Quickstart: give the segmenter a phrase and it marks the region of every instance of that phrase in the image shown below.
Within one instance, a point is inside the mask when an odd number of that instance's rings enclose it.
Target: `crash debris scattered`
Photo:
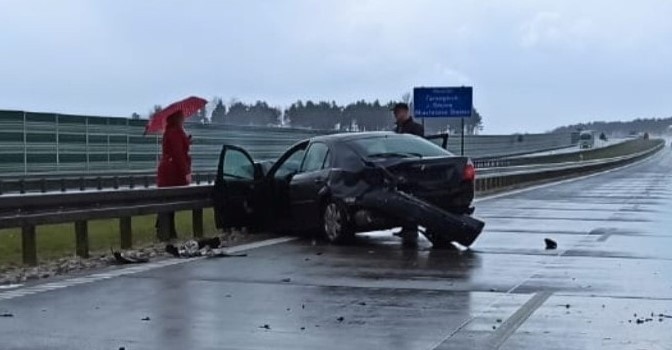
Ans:
[[[554,240],[547,238],[544,239],[545,245],[545,249],[548,250],[553,250],[557,249],[557,244]]]
[[[178,246],[172,244],[168,244],[165,249],[167,253],[168,253],[175,257],[181,258],[204,257],[243,257],[248,255],[241,253],[231,253],[227,251],[221,241],[217,236],[212,238],[209,238],[197,240],[189,240]]]

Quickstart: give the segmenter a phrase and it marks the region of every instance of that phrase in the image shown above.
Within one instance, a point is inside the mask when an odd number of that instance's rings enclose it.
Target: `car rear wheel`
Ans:
[[[336,243],[344,243],[350,240],[354,237],[354,233],[346,207],[343,204],[336,201],[329,201],[324,207],[322,220],[324,235],[329,242]]]

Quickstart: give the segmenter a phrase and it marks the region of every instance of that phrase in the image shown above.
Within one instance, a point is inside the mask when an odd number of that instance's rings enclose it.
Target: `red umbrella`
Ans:
[[[176,102],[157,112],[151,117],[145,129],[145,134],[150,133],[161,133],[164,129],[168,118],[174,114],[181,113],[187,118],[188,118],[196,114],[200,109],[204,108],[207,103],[205,99],[193,96],[180,101]]]

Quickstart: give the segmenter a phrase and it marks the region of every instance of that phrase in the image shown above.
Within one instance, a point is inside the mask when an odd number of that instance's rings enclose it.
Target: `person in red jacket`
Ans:
[[[175,113],[167,118],[166,125],[163,135],[162,148],[162,154],[157,174],[157,187],[164,187],[186,186],[191,183],[191,159],[189,152],[191,139],[186,133],[184,129],[184,122],[185,118],[182,113]],[[170,219],[170,238],[177,238],[177,234],[175,226],[175,212],[169,213]],[[156,227],[158,231],[158,218]]]

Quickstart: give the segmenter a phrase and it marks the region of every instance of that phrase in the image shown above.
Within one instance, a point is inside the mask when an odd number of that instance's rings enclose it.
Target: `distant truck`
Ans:
[[[579,139],[579,148],[582,149],[590,149],[594,148],[595,144],[595,132],[590,130],[585,130],[580,132]]]

